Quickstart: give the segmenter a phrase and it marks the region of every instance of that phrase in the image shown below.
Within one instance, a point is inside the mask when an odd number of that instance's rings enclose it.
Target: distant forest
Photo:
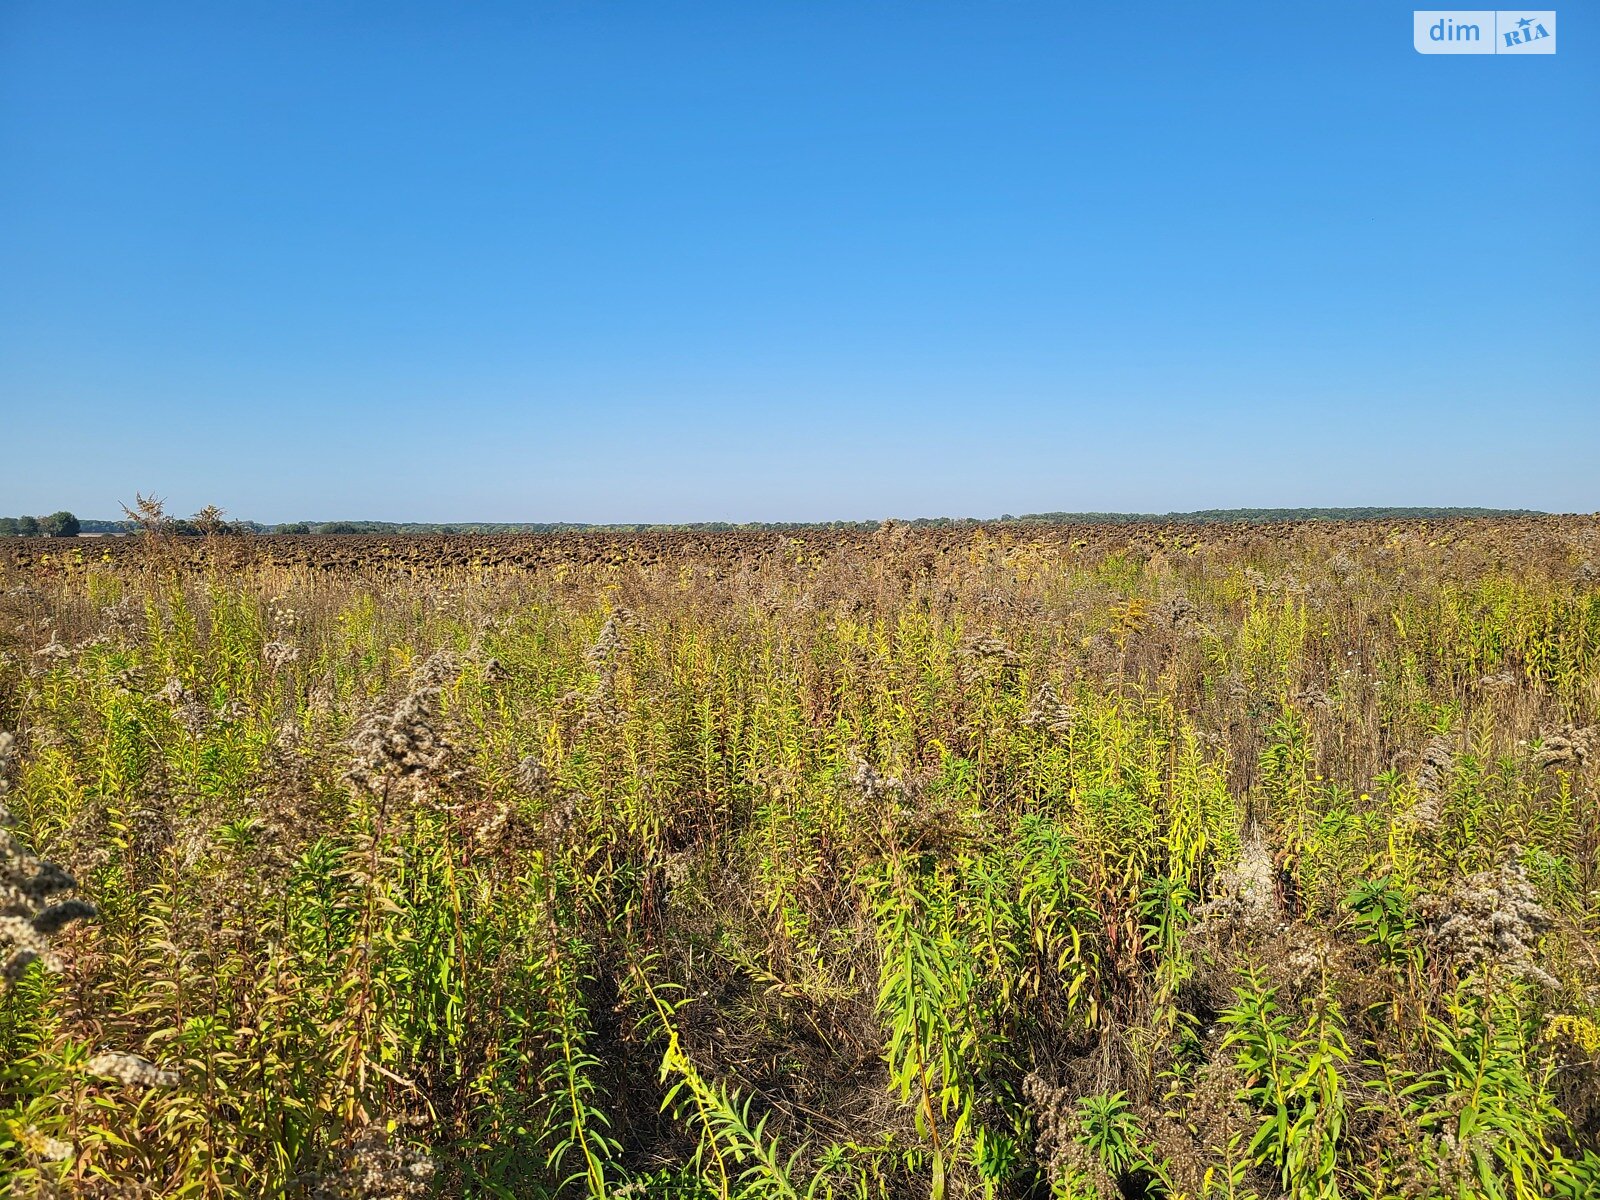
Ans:
[[[883,522],[876,520],[823,522],[726,522],[597,524],[572,522],[476,522],[434,523],[336,520],[267,524],[251,521],[201,524],[183,519],[169,520],[164,527],[176,534],[199,534],[209,529],[222,533],[255,534],[490,534],[604,532],[701,532],[747,530],[874,529]],[[913,527],[973,526],[994,524],[1045,525],[1078,524],[1122,525],[1139,523],[1254,524],[1288,521],[1338,521],[1543,516],[1539,510],[1462,507],[1358,507],[1350,508],[1263,508],[1219,509],[1161,513],[1055,512],[1000,516],[996,518],[920,517],[900,522]],[[129,533],[139,528],[133,520],[73,520],[84,534]],[[19,530],[14,522],[0,517],[0,533],[45,533],[38,522]]]

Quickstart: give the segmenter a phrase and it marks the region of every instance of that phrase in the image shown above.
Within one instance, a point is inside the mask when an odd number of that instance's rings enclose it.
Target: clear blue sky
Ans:
[[[0,8],[0,514],[64,509],[105,518],[137,490],[160,492],[181,513],[211,501],[251,519],[753,520],[1341,504],[1475,504],[1589,511],[1600,507],[1600,20],[1592,5],[1559,9],[1560,52],[1553,57],[1424,57],[1413,52],[1410,8],[1388,3],[1070,5],[1040,0],[886,3],[183,4],[8,0]]]

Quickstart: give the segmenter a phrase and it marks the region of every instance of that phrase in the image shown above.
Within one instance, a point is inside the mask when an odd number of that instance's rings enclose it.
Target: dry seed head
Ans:
[[[72,1157],[76,1149],[72,1142],[46,1135],[35,1125],[29,1124],[20,1131],[21,1135],[18,1139],[22,1151],[42,1162],[62,1162]]]
[[[460,665],[455,655],[448,650],[437,650],[426,659],[414,670],[412,682],[413,692],[431,689],[439,691],[456,679],[460,671]]]
[[[31,926],[38,934],[48,937],[58,932],[72,921],[91,918],[96,915],[97,909],[93,904],[80,898],[70,898],[42,909],[31,921]]]
[[[961,656],[970,660],[987,661],[997,661],[1006,667],[1016,667],[1020,660],[1008,644],[1001,638],[990,635],[981,635],[968,640],[963,646],[960,652]]]
[[[1067,1089],[1050,1083],[1037,1071],[1029,1073],[1023,1080],[1022,1090],[1036,1129],[1039,1160],[1047,1164],[1052,1178],[1058,1178],[1067,1164],[1067,1155],[1078,1134],[1075,1101]]]
[[[416,672],[412,690],[393,710],[372,712],[363,720],[350,742],[355,758],[346,778],[373,792],[380,792],[391,782],[423,783],[428,781],[443,782],[455,776],[449,765],[455,747],[437,728],[440,718],[439,703],[444,684],[455,675],[457,665],[453,656],[441,652],[430,657]]]
[[[1449,776],[1454,768],[1454,757],[1450,742],[1441,736],[1430,741],[1423,749],[1416,777],[1418,790],[1427,795],[1438,796],[1442,794]]]
[[[470,835],[480,848],[492,847],[502,842],[508,833],[513,809],[509,803],[501,802],[480,812],[477,821],[470,827]]]
[[[1026,727],[1060,735],[1070,732],[1073,718],[1073,709],[1062,700],[1053,683],[1045,682],[1036,691],[1029,711],[1022,719],[1022,724]]]
[[[1223,931],[1263,931],[1279,923],[1276,890],[1276,868],[1270,848],[1259,833],[1243,844],[1237,862],[1219,873],[1209,889],[1212,898],[1196,907],[1195,933],[1200,936]]]
[[[1477,1194],[1480,1181],[1478,1163],[1485,1161],[1494,1161],[1496,1147],[1493,1140],[1484,1133],[1476,1133],[1459,1142],[1453,1133],[1447,1131],[1425,1143],[1436,1166],[1436,1177],[1443,1195],[1452,1196]]]
[[[161,1068],[139,1055],[121,1051],[107,1051],[94,1056],[86,1065],[87,1073],[103,1079],[112,1080],[128,1086],[146,1088],[171,1088],[177,1085],[180,1077],[176,1071]]]
[[[864,801],[874,804],[888,800],[897,805],[903,804],[907,795],[906,785],[898,778],[882,775],[862,754],[858,748],[852,747],[847,754],[852,769],[850,780]]]
[[[1293,698],[1295,704],[1303,709],[1319,711],[1324,713],[1331,712],[1334,707],[1333,698],[1323,689],[1315,687],[1307,687],[1297,692]]]
[[[543,824],[545,836],[552,845],[559,848],[566,844],[570,836],[576,828],[583,797],[574,794],[568,796],[552,799],[545,810]]]
[[[1546,735],[1542,738],[1540,747],[1534,754],[1534,764],[1542,769],[1560,766],[1575,769],[1581,767],[1589,755],[1600,732],[1594,727],[1580,728],[1567,724],[1557,731]]]
[[[192,735],[199,736],[210,724],[213,714],[208,706],[176,676],[171,676],[157,695],[172,708],[174,719]]]
[[[374,791],[381,790],[384,781],[426,777],[440,770],[448,759],[450,745],[434,728],[433,696],[422,693],[411,693],[392,712],[374,714],[365,720],[352,740],[355,759],[349,775],[353,780]]]
[[[1415,778],[1418,800],[1414,807],[1396,822],[1400,826],[1422,831],[1437,830],[1443,819],[1443,808],[1448,780],[1454,769],[1454,757],[1450,742],[1442,737],[1436,737],[1423,748]]]
[[[669,892],[682,887],[689,879],[698,857],[698,852],[692,848],[666,854],[662,864],[662,873]]]
[[[1423,919],[1426,936],[1438,954],[1468,971],[1481,965],[1499,965],[1551,987],[1559,985],[1534,962],[1538,938],[1552,926],[1551,917],[1541,904],[1521,865],[1511,861],[1496,870],[1478,872],[1463,879],[1444,896],[1426,895],[1418,899],[1417,908]]]
[[[579,729],[615,727],[623,723],[627,715],[615,701],[615,681],[621,655],[627,646],[622,632],[638,623],[632,613],[624,608],[618,608],[608,618],[594,644],[586,651],[585,661],[597,674],[597,684],[584,700],[585,705]]]
[[[1154,611],[1158,621],[1175,631],[1183,631],[1198,630],[1200,613],[1197,607],[1185,595],[1175,595],[1159,604]]]
[[[145,619],[144,609],[125,597],[115,603],[104,606],[101,610],[101,617],[107,634],[120,638],[126,638],[142,631]]]
[[[550,773],[544,766],[537,755],[530,754],[519,761],[514,771],[514,775],[519,787],[531,794],[539,795],[548,785],[551,778]]]
[[[343,1170],[332,1178],[321,1181],[311,1193],[320,1200],[410,1200],[430,1195],[436,1169],[429,1155],[422,1149],[396,1141],[384,1122],[372,1122],[357,1134]]]
[[[41,961],[47,970],[58,971],[62,968],[59,959],[51,952],[48,940],[23,919],[11,916],[0,916],[0,950],[10,949],[0,961],[0,979],[9,984],[20,978],[24,970],[35,961]]]
[[[48,663],[61,661],[72,657],[72,652],[53,635],[50,641],[43,647],[35,652],[35,656],[44,660]]]
[[[604,624],[595,642],[586,653],[586,659],[592,667],[603,673],[625,646],[623,634],[625,630],[636,626],[638,622],[631,610],[619,607],[613,611]]]
[[[263,648],[263,657],[270,668],[276,670],[296,661],[299,656],[299,648],[287,642],[275,640],[266,643]]]
[[[972,684],[992,675],[1002,677],[1014,675],[1020,668],[1020,659],[1005,641],[995,636],[985,635],[972,638],[963,644],[959,651],[960,667],[959,675],[964,684]]]
[[[1071,1179],[1090,1187],[1100,1196],[1108,1197],[1120,1195],[1116,1182],[1110,1178],[1098,1160],[1082,1143],[1083,1124],[1080,1110],[1069,1089],[1049,1084],[1037,1070],[1023,1078],[1023,1095],[1032,1113],[1037,1134],[1037,1158],[1047,1166],[1049,1179],[1058,1186]]]

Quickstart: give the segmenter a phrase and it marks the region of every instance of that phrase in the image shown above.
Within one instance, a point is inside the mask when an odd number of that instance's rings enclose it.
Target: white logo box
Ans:
[[[1414,48],[1423,54],[1556,54],[1556,12],[1552,10],[1415,10],[1414,15]]]

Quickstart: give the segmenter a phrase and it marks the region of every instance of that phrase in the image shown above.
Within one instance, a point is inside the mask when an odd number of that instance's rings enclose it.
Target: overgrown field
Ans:
[[[0,1192],[19,1197],[1207,1197],[1596,1197],[1600,1184],[1600,521],[1566,519],[1220,529],[881,531],[877,535],[569,539],[384,540],[200,539],[0,547],[0,731],[0,971]]]

